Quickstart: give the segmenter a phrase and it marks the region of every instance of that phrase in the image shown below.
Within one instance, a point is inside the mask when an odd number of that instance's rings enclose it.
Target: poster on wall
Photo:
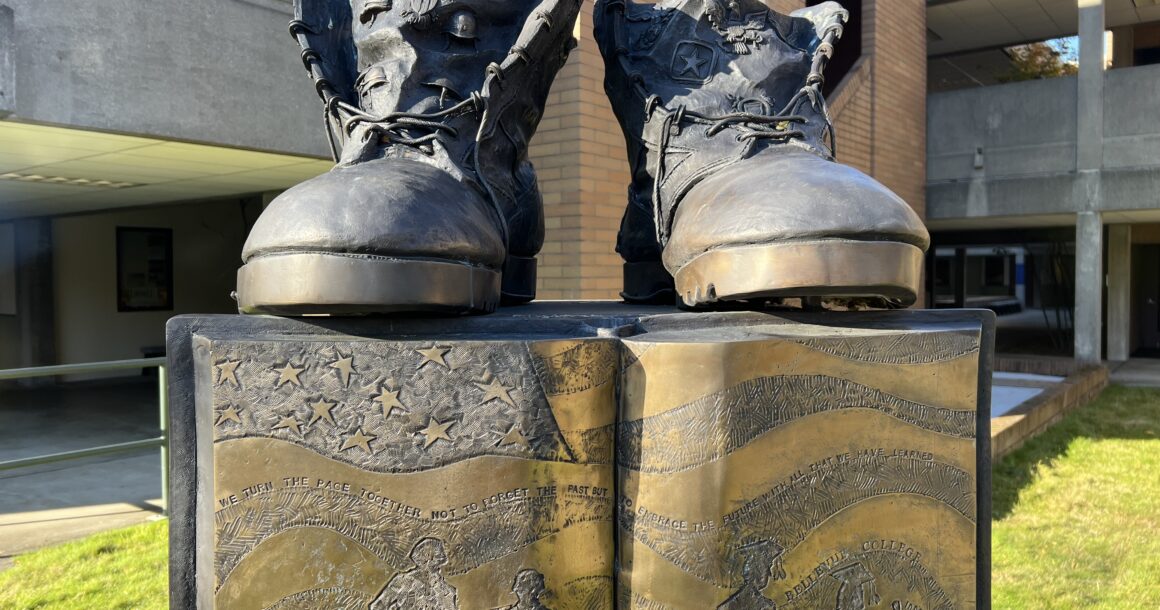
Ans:
[[[119,312],[152,311],[165,311],[173,309],[173,246],[171,229],[152,228],[117,227],[117,288]]]
[[[0,223],[0,315],[17,315],[16,289],[15,230],[13,223]]]

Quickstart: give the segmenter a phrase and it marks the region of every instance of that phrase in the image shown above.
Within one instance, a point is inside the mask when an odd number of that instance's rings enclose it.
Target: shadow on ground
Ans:
[[[1078,438],[1154,440],[1160,437],[1160,389],[1129,387],[1114,385],[1108,388],[1093,402],[1072,412],[1061,421],[993,465],[993,520],[1003,519],[1010,514],[1018,501],[1020,492],[1031,483],[1040,465],[1049,466],[1066,454],[1073,441]]]

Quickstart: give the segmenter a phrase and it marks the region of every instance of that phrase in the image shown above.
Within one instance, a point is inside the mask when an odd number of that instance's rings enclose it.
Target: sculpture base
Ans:
[[[306,608],[548,608],[960,608],[989,606],[989,384],[993,315],[975,311],[840,313],[691,313],[607,303],[553,303],[506,309],[487,317],[366,319],[184,316],[169,324],[172,426],[171,608]]]

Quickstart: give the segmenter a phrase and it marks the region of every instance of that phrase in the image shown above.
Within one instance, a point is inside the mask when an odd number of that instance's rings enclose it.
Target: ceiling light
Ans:
[[[119,189],[135,187],[141,185],[136,183],[105,180],[96,180],[84,178],[72,178],[60,176],[47,176],[36,174],[4,173],[0,175],[0,180],[35,183],[53,184],[71,186],[89,187]]]

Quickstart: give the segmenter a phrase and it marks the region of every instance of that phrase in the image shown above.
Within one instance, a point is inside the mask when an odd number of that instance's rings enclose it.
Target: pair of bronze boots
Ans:
[[[543,203],[527,152],[553,80],[573,47],[578,0],[298,0],[291,31],[303,48],[303,60],[324,102],[327,130],[338,165],[328,173],[293,187],[274,200],[253,228],[244,249],[237,294],[242,312],[282,314],[363,314],[411,311],[491,312],[500,304],[528,302],[535,297],[536,257],[544,241]],[[823,70],[848,14],[832,1],[784,17],[757,0],[681,0],[638,5],[628,0],[597,0],[595,11],[596,36],[606,63],[606,89],[625,135],[633,175],[617,248],[626,261],[624,299],[637,302],[673,301],[673,290],[686,306],[803,297],[872,298],[892,307],[915,302],[923,254],[930,241],[921,221],[906,203],[872,178],[833,161],[833,132],[821,91]]]

